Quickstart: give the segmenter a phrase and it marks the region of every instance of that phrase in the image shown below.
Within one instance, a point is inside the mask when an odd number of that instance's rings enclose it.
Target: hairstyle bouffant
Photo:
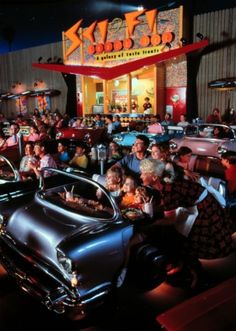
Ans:
[[[152,173],[157,176],[161,178],[165,169],[165,165],[162,161],[154,159],[143,159],[140,163],[140,170],[141,172]]]

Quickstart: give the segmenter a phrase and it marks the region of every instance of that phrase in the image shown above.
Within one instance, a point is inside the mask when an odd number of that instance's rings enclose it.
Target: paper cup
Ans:
[[[147,214],[152,218],[153,216],[153,207],[152,203],[144,203],[143,207],[143,211]]]

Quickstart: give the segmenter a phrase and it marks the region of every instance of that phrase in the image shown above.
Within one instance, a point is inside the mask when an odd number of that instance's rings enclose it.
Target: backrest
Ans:
[[[198,156],[197,156],[192,170],[201,174],[201,175],[205,175],[209,177],[212,176],[210,177],[224,178],[224,169],[219,159],[210,157]]]
[[[218,191],[222,196],[226,198],[226,186],[227,186],[225,181],[219,178],[211,177],[209,177],[207,183],[208,181],[208,185],[210,185]]]

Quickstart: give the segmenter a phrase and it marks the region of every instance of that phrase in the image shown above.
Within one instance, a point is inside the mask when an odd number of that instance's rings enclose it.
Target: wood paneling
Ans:
[[[198,31],[210,39],[210,43],[209,52],[202,56],[197,79],[199,114],[204,120],[210,112],[211,113],[212,109],[216,107],[220,109],[221,113],[223,114],[228,105],[229,97],[230,99],[230,106],[236,109],[236,90],[230,92],[213,90],[208,88],[208,82],[221,78],[232,77],[236,77],[236,8],[229,9],[198,15],[194,17],[194,37]]]

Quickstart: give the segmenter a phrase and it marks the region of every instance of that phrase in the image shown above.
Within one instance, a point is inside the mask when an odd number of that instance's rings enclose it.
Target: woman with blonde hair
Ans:
[[[210,192],[198,183],[183,179],[177,180],[173,183],[166,183],[162,181],[164,166],[161,161],[150,159],[146,159],[141,161],[140,165],[141,177],[144,185],[149,186],[161,192],[162,198],[162,203],[165,213],[165,217],[157,222],[161,226],[170,225],[173,234],[173,226],[176,231],[176,235],[181,241],[181,252],[185,257],[192,258],[214,259],[226,256],[232,252],[232,233],[234,232],[233,225],[226,210],[220,204]]]

